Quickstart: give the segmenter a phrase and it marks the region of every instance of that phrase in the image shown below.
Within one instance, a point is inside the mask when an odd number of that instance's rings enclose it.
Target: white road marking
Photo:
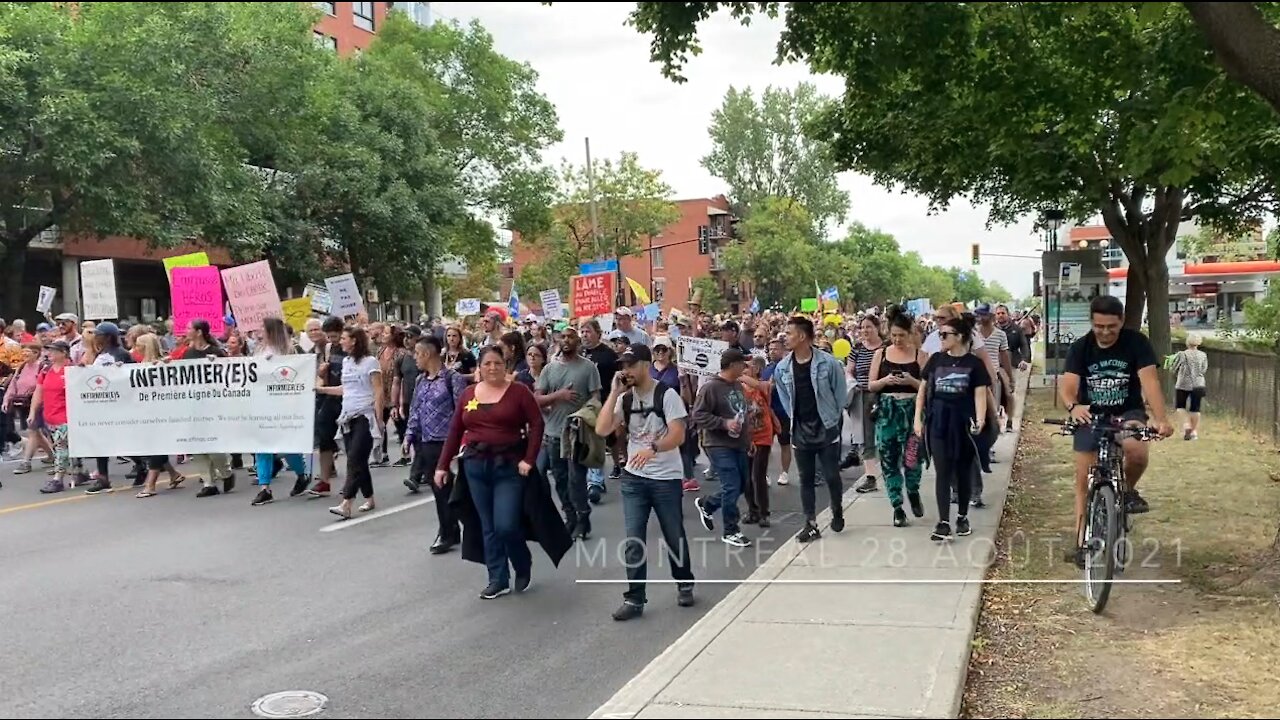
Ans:
[[[337,520],[333,523],[320,528],[320,532],[331,532],[356,526],[360,524],[434,502],[434,496],[408,502],[385,509],[373,511],[369,513],[356,516],[349,520]]]

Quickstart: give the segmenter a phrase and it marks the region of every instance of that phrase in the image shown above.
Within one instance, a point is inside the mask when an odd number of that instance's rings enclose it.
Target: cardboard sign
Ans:
[[[571,277],[571,284],[573,295],[573,315],[577,318],[612,315],[615,295],[615,275],[611,273],[586,274]]]
[[[312,298],[302,297],[282,301],[281,305],[284,315],[284,319],[300,336],[305,330],[305,326],[312,309]]]
[[[357,315],[364,312],[364,304],[355,279],[352,273],[347,273],[342,275],[326,278],[325,282],[330,298],[330,312],[334,315],[342,317]]]
[[[84,311],[84,319],[101,320],[115,320],[118,316],[115,275],[113,259],[98,260],[81,262],[80,266]]]
[[[267,317],[284,318],[278,293],[273,279],[268,261],[263,260],[254,263],[227,269],[222,271],[222,277],[238,328],[244,331],[260,330],[263,326],[263,319]]]
[[[185,255],[171,257],[162,259],[166,272],[172,283],[173,270],[178,267],[202,267],[210,265],[209,259],[206,252],[198,252]]]
[[[807,313],[818,311],[818,298],[802,298],[801,303],[800,310]]]
[[[313,311],[325,314],[329,314],[331,306],[331,299],[328,290],[325,286],[313,283],[309,283],[306,287],[304,294],[308,296],[311,300],[311,307]]]
[[[221,279],[217,268],[210,266],[178,266],[173,269],[171,277],[172,318],[175,335],[184,333],[192,320],[201,319],[208,321],[212,335],[219,337],[225,333]]]

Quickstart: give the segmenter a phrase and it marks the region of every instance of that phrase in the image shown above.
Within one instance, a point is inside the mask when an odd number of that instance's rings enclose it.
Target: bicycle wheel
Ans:
[[[1116,493],[1113,487],[1107,484],[1095,486],[1090,493],[1087,511],[1089,519],[1085,544],[1086,560],[1084,573],[1086,594],[1094,613],[1101,613],[1107,602],[1116,570],[1116,555],[1120,532]]]

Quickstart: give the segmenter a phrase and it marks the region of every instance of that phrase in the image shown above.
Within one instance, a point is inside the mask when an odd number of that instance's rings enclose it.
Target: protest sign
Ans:
[[[251,357],[188,360],[172,362],[66,368],[70,453],[75,457],[137,456],[239,452],[246,453],[310,453],[313,447],[316,362],[314,354],[280,355],[271,359]]]
[[[544,318],[553,319],[560,319],[562,316],[562,305],[560,295],[558,289],[540,291],[540,299]]]
[[[325,284],[329,294],[331,303],[330,312],[334,315],[342,317],[357,315],[364,312],[364,304],[355,279],[353,273],[347,273],[342,275],[326,278]]]
[[[222,271],[222,277],[238,328],[243,331],[260,330],[263,326],[263,319],[267,317],[283,318],[279,296],[273,279],[268,261],[264,260],[253,263],[228,269]]]
[[[596,316],[612,315],[614,308],[615,286],[614,288],[615,276],[611,273],[599,273],[588,275],[579,275],[571,277],[571,285],[573,293],[572,311],[575,318],[584,318]]]
[[[115,320],[118,316],[116,286],[113,259],[80,262],[81,284],[83,297],[84,319],[101,320]]]
[[[305,326],[312,309],[312,300],[309,296],[281,301],[281,305],[286,323],[301,335],[305,330]]]
[[[172,282],[173,270],[179,267],[202,267],[210,265],[209,259],[206,252],[198,252],[190,254],[165,258],[162,261],[167,274]]]
[[[460,318],[465,316],[480,315],[481,305],[479,298],[464,298],[456,300],[455,307],[455,315]]]
[[[173,269],[171,280],[172,315],[174,332],[180,335],[185,332],[191,320],[203,319],[209,322],[211,333],[216,337],[225,333],[221,279],[217,268],[212,266],[180,266]]]
[[[51,310],[53,301],[56,294],[56,289],[52,287],[40,285],[36,311],[42,314],[47,313]]]
[[[677,351],[677,362],[679,369],[688,373],[705,377],[717,375],[721,369],[720,364],[721,354],[730,347],[725,341],[685,336],[681,336],[676,339]]]

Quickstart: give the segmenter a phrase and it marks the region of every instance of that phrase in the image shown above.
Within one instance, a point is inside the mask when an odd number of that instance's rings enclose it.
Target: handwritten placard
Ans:
[[[180,267],[202,267],[211,265],[207,253],[202,251],[194,253],[166,258],[162,260],[164,266],[167,274],[172,282],[173,274],[173,269]]]
[[[56,294],[56,288],[40,285],[36,311],[43,314],[47,313],[51,310],[53,301]]]
[[[334,315],[342,317],[356,315],[364,312],[364,305],[355,279],[352,273],[345,274],[326,278],[325,282],[330,298],[331,305],[330,312]]]
[[[613,312],[613,303],[615,295],[614,276],[611,272],[587,275],[579,275],[571,277],[571,285],[573,292],[573,315],[578,318],[597,316],[611,316]]]
[[[312,297],[302,297],[282,301],[281,305],[286,323],[301,335],[305,330],[306,323],[309,318],[312,307]]]
[[[562,317],[562,304],[560,294],[558,289],[545,290],[540,292],[540,297],[543,315],[545,318],[558,319]]]
[[[455,315],[462,317],[480,314],[481,304],[479,298],[464,298],[456,300],[455,307]]]
[[[262,261],[223,270],[221,274],[232,308],[238,329],[247,331],[260,330],[263,326],[263,319],[267,317],[284,318],[278,293],[273,279],[268,261]]]
[[[86,261],[80,263],[81,279],[85,319],[102,320],[115,320],[118,316],[115,275],[113,259]]]
[[[218,269],[211,266],[179,266],[174,268],[171,274],[171,295],[173,306],[173,321],[175,334],[184,333],[192,320],[201,319],[208,321],[212,335],[221,337],[226,331],[223,310],[222,284]]]

